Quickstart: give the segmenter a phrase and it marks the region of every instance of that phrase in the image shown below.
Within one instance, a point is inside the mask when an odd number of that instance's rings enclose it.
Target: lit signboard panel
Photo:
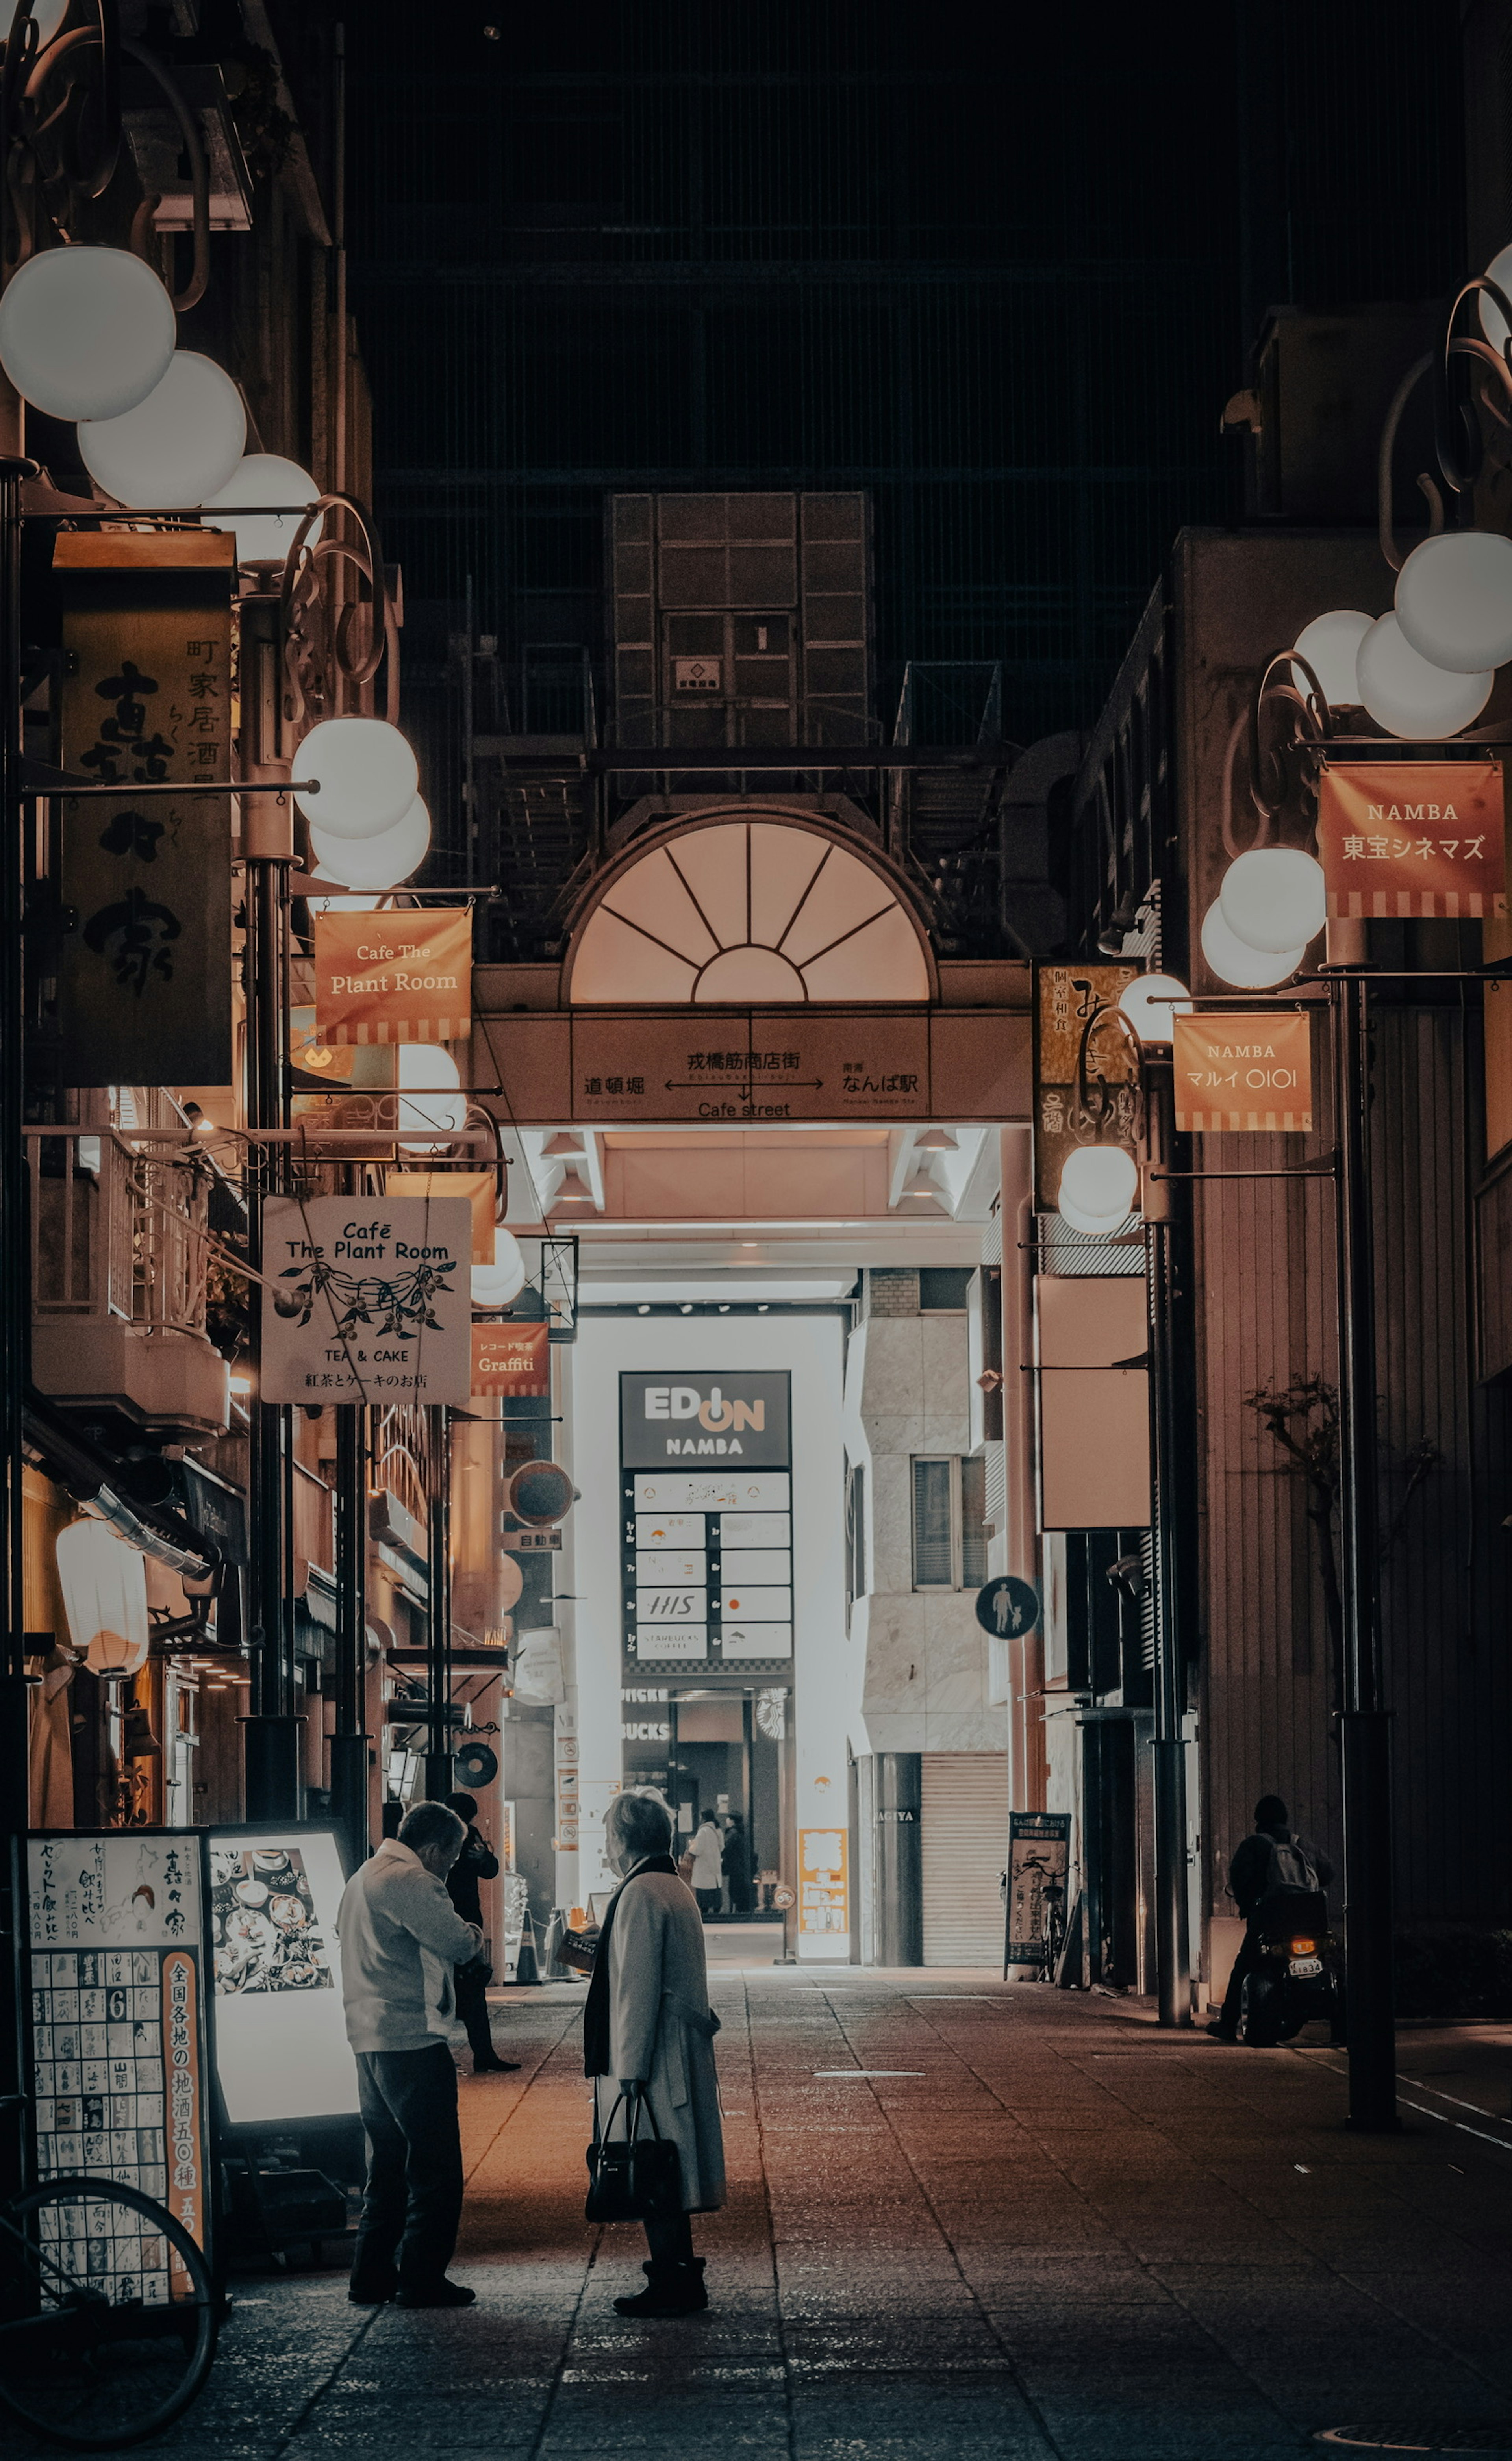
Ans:
[[[336,1915],[345,1883],[341,1855],[334,1831],[290,1825],[214,1830],[209,1837],[211,1931],[214,1966],[217,2065],[227,2120],[232,2126],[351,2116],[358,2110],[356,2070],[345,2031]]]
[[[784,1660],[792,1658],[791,1381],[787,1372],[697,1370],[621,1374],[622,1594],[627,1672],[660,1662],[716,1666],[723,1660]]]

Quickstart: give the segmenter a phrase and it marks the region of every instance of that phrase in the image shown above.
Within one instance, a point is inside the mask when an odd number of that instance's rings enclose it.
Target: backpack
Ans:
[[[1317,1872],[1296,1836],[1289,1833],[1284,1840],[1271,1839],[1264,1894],[1268,1896],[1276,1893],[1318,1893],[1320,1886]]]

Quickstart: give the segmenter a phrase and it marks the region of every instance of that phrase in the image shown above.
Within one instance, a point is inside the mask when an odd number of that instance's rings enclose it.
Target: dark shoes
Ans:
[[[1237,2044],[1237,2034],[1227,2031],[1219,2021],[1209,2022],[1205,2028],[1206,2034],[1213,2039],[1232,2044]]]
[[[705,2259],[694,2259],[691,2262],[666,2263],[647,2261],[642,2268],[648,2279],[648,2287],[642,2294],[618,2297],[612,2301],[617,2312],[625,2317],[671,2317],[687,2315],[706,2309],[709,2302],[704,2280]]]
[[[475,2057],[473,2063],[473,2074],[501,2072],[517,2072],[522,2064],[500,2058],[496,2055],[484,2058]]]
[[[444,2279],[423,2290],[398,2290],[394,2303],[405,2309],[437,2308],[463,2308],[476,2302],[477,2291]]]
[[[391,2272],[377,2276],[371,2281],[353,2276],[349,2287],[349,2301],[359,2306],[376,2306],[387,2302],[394,2297],[398,2286],[396,2273]]]

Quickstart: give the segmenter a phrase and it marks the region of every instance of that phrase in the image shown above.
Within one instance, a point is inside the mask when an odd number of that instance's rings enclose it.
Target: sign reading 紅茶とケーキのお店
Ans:
[[[1328,763],[1319,774],[1317,840],[1326,877],[1329,917],[1333,920],[1434,918],[1480,920],[1505,913],[1503,767],[1497,761],[1435,762]]]
[[[313,919],[316,1034],[319,1043],[334,1046],[443,1042],[463,1039],[471,1031],[472,917],[467,910],[444,910],[424,913],[317,913]]]
[[[1310,1132],[1312,1126],[1311,1020],[1305,1011],[1279,1009],[1269,1012],[1176,1016],[1173,1052],[1177,1127],[1179,1131]]]
[[[60,938],[58,961],[59,1081],[68,1084],[222,1082],[231,1076],[231,849],[229,795],[159,791],[225,781],[230,774],[230,606],[236,544],[227,534],[69,533],[56,539],[53,558],[63,602],[59,757],[65,769],[119,793],[60,800],[58,894],[78,924]]]
[[[471,1392],[472,1209],[465,1199],[359,1197],[267,1198],[263,1212],[260,1398],[270,1403],[467,1404]]]

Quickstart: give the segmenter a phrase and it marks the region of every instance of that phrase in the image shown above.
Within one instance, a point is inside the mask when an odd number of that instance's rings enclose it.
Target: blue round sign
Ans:
[[[974,1604],[978,1623],[992,1637],[1016,1637],[1033,1630],[1040,1618],[1040,1601],[1035,1586],[1018,1576],[1005,1573],[990,1581],[979,1591]]]

